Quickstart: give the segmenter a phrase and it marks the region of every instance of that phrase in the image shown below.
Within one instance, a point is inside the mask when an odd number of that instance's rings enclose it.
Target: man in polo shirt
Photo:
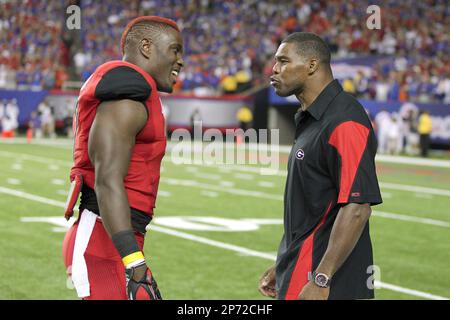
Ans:
[[[276,265],[268,269],[260,280],[259,289],[264,295],[280,299],[369,299],[374,297],[372,271],[373,259],[368,220],[371,213],[371,206],[382,202],[376,174],[374,159],[377,147],[375,136],[364,108],[350,95],[344,92],[338,81],[333,79],[330,63],[330,52],[325,42],[315,34],[302,32],[289,35],[281,44],[276,53],[271,84],[279,96],[295,95],[302,105],[295,117],[296,129],[294,144],[289,159],[284,201],[284,234],[279,247]]]

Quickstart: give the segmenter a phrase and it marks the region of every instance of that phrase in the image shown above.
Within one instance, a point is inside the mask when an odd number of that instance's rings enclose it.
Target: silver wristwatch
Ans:
[[[330,277],[323,273],[316,273],[315,271],[311,273],[310,271],[308,274],[308,279],[309,281],[313,281],[316,285],[322,288],[328,288],[330,285],[331,280]]]

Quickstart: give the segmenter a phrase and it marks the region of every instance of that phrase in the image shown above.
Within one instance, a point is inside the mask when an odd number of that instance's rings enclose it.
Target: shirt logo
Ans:
[[[304,159],[305,154],[303,150],[301,149],[299,149],[297,150],[295,155],[297,159],[302,160]]]

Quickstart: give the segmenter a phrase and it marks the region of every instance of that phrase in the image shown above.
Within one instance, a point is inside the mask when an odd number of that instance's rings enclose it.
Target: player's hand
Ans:
[[[275,273],[275,266],[272,266],[265,272],[264,273],[260,279],[259,284],[259,290],[263,295],[268,297],[275,298],[277,297],[275,286],[276,282]]]
[[[156,281],[147,265],[143,262],[142,264],[131,268],[126,268],[126,283],[127,295],[129,300],[162,300]]]
[[[298,298],[300,300],[327,300],[329,296],[330,288],[322,288],[316,285],[313,281],[309,281],[303,288]]]

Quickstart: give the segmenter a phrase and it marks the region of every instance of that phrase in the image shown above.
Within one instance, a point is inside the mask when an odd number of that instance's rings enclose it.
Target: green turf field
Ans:
[[[147,235],[145,252],[165,299],[264,299],[257,291],[258,278],[272,262],[282,233],[282,197],[285,179],[283,174],[264,176],[254,169],[241,166],[223,166],[175,165],[166,157],[161,178],[159,195],[155,212],[156,218]],[[71,146],[69,141],[64,141],[59,145],[0,144],[0,257],[0,299],[77,299],[75,291],[68,289],[61,251],[65,228],[61,219],[54,219],[53,223],[45,222],[32,222],[29,218],[48,217],[61,218],[68,188],[68,173],[71,163]],[[414,299],[450,297],[450,168],[419,166],[383,162],[377,163],[384,203],[374,208],[371,225],[375,262],[380,267],[382,288],[376,291],[376,299]]]

